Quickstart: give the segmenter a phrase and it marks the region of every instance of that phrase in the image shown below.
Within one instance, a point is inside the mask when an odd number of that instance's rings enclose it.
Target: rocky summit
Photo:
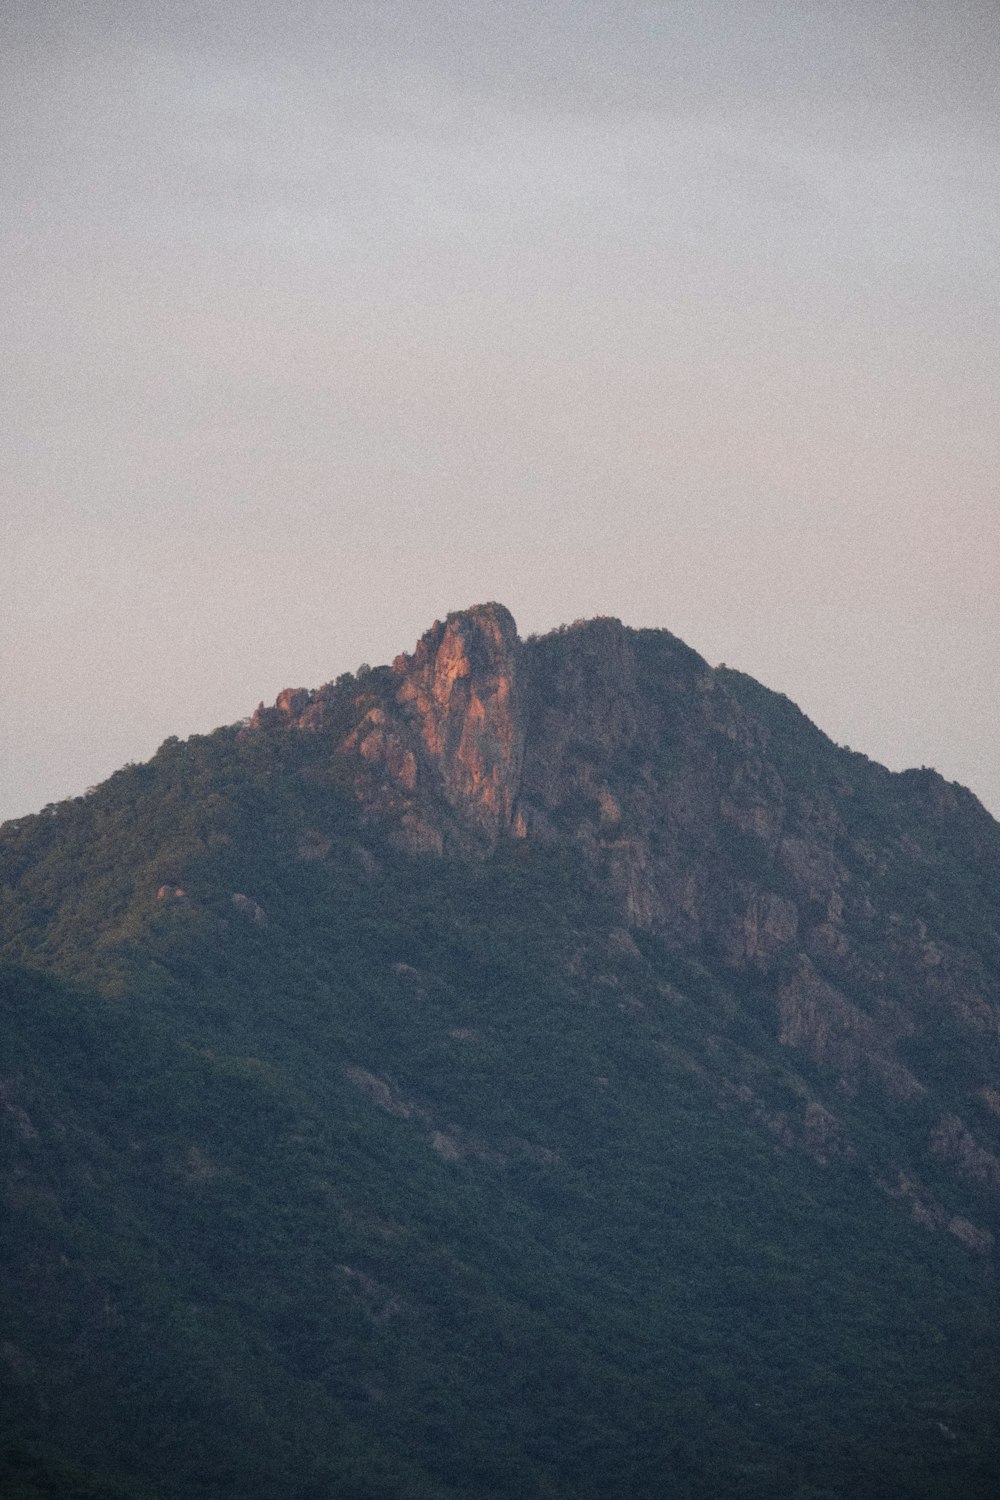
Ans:
[[[997,1267],[1000,1229],[1000,828],[970,792],[925,769],[896,774],[832,742],[785,697],[701,657],[669,633],[596,618],[522,641],[509,611],[494,602],[450,615],[390,664],[281,694],[246,722],[164,747],[87,795],[0,829],[0,1174],[7,1230],[0,1244],[0,1482],[5,1496],[186,1500],[544,1500],[730,1496],[808,1500],[987,1500],[1000,1469]]]
[[[1000,1035],[1000,978],[996,961],[1000,829],[971,793],[927,770],[897,774],[832,744],[788,701],[725,667],[715,670],[666,631],[630,630],[614,619],[595,619],[522,643],[509,610],[493,603],[451,615],[386,668],[312,692],[289,689],[253,716],[251,727],[331,734],[333,752],[344,757],[359,805],[406,849],[462,858],[486,858],[503,839],[573,846],[604,885],[625,924],[772,980],[782,1041],[839,1070],[841,1087],[875,1079],[890,1096],[908,1097],[924,1087],[899,1057],[898,1042],[953,1023],[970,1041]],[[976,944],[958,944],[940,914],[972,879],[988,906]],[[918,902],[920,914],[900,911],[902,891]]]

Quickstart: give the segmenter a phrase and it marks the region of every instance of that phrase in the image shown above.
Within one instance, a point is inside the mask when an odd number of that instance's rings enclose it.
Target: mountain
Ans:
[[[895,774],[831,742],[784,697],[700,657],[671,635],[600,618],[522,641],[506,609],[493,603],[448,616],[396,661],[311,690],[289,689],[245,723],[164,747],[87,795],[0,829],[0,1117],[3,1191],[0,1478],[5,1496],[137,1500],[488,1500],[596,1497],[993,1497],[1000,1454],[996,1272],[1000,1215],[1000,829],[971,793],[926,770]]]

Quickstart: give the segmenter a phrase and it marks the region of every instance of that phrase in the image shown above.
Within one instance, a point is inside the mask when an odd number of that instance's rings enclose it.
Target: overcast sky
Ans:
[[[1000,814],[1000,11],[994,1],[567,3],[282,3],[5,0],[0,21],[0,283],[6,333],[0,411],[6,467],[0,559],[0,818],[81,792],[162,741],[237,720],[286,685],[311,685],[408,648],[437,616],[488,598],[507,603],[525,634],[596,613],[672,630],[714,663],[725,660],[789,695],[830,735],[896,768],[925,763],[969,785]]]

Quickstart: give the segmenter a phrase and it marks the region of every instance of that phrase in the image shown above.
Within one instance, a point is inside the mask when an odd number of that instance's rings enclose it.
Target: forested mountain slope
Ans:
[[[290,690],[244,725],[164,746],[149,765],[127,767],[89,795],[0,829],[3,1191],[0,1369],[5,1495],[203,1497],[373,1497],[993,1496],[998,1461],[996,1269],[1000,1181],[1000,829],[971,794],[926,771],[896,775],[832,744],[787,701],[737,673],[711,668],[671,635],[598,619],[522,643],[506,610],[488,604],[433,626],[411,655],[315,690]]]

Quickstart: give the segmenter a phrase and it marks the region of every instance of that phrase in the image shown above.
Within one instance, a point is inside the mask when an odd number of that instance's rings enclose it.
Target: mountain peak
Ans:
[[[421,637],[412,654],[402,653],[393,661],[393,671],[401,675],[411,670],[414,664],[421,665],[432,655],[438,655],[444,645],[449,659],[466,664],[468,676],[482,662],[487,662],[514,653],[519,643],[516,623],[510,611],[502,604],[490,602],[449,613],[444,621],[437,620]]]
[[[609,616],[586,620],[522,641],[509,609],[492,601],[448,614],[389,666],[345,677],[314,691],[286,689],[271,709],[259,709],[250,727],[325,731],[364,811],[407,849],[482,858],[504,837],[574,845],[607,879],[629,923],[686,944],[709,942],[733,964],[768,968],[805,937],[829,959],[842,947],[859,886],[846,873],[864,854],[858,812],[874,797],[914,804],[910,781],[836,747],[785,699],[735,672],[716,670],[666,630],[633,630]],[[940,782],[936,816],[968,823],[963,835],[993,849],[995,826]]]
[[[511,613],[491,602],[446,616],[392,663],[283,693],[245,725],[166,744],[149,765],[127,767],[90,795],[0,830],[0,960],[4,1042],[0,1095],[7,1259],[0,1283],[0,1402],[9,1430],[151,1483],[162,1497],[225,1496],[579,1495],[659,1500],[666,1475],[678,1494],[993,1497],[997,1469],[995,1279],[1000,1232],[1000,829],[972,797],[925,770],[897,775],[835,745],[787,700],[736,672],[712,668],[671,634],[596,618],[520,641]],[[0,1444],[0,1491],[9,1492],[9,1447]]]
[[[409,790],[415,790],[419,780],[440,793],[462,822],[492,842],[510,827],[522,767],[525,728],[520,688],[521,646],[513,616],[502,605],[491,603],[449,615],[444,623],[438,622],[421,638],[413,655],[397,657],[392,670],[399,682],[392,707],[398,712],[398,728],[386,745],[410,742],[406,751]],[[372,710],[385,722],[385,708]]]

